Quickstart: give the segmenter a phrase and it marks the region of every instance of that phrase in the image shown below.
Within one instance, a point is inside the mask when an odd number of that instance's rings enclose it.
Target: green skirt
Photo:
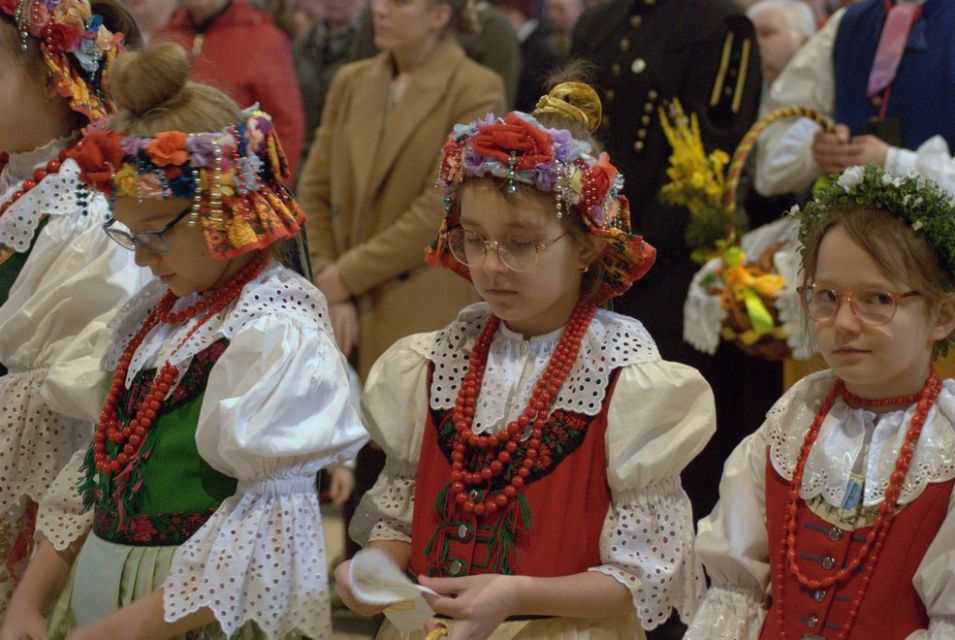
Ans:
[[[130,546],[108,542],[90,532],[73,566],[66,585],[49,618],[49,640],[65,640],[74,629],[104,617],[161,587],[166,578],[177,546]],[[173,640],[264,640],[268,637],[252,622],[248,622],[229,638],[218,625],[210,625],[177,637]],[[301,637],[293,634],[288,640]]]

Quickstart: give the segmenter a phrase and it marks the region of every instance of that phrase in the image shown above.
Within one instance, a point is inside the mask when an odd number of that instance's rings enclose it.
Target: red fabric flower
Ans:
[[[516,152],[515,170],[533,169],[538,164],[552,162],[554,158],[552,141],[548,133],[532,125],[510,112],[505,118],[504,123],[494,123],[481,126],[478,134],[472,138],[472,147],[474,151],[484,156],[495,158],[505,166],[509,166],[511,151]]]
[[[587,181],[592,186],[596,193],[598,201],[601,201],[613,184],[619,171],[611,164],[609,156],[606,152],[602,152],[599,157],[597,163],[587,172]]]
[[[66,155],[73,158],[81,168],[81,178],[86,184],[106,193],[113,193],[113,174],[121,167],[123,160],[123,152],[120,143],[122,135],[113,131],[96,131],[87,134],[80,143]]]
[[[155,165],[160,166],[185,164],[188,158],[188,154],[185,148],[187,137],[185,133],[178,131],[171,131],[157,133],[145,151]]]
[[[65,52],[73,50],[74,47],[83,31],[73,26],[54,22],[48,25],[46,30],[44,39],[48,47],[55,52]]]
[[[140,514],[130,519],[129,524],[129,533],[132,540],[137,542],[148,543],[156,536],[157,531],[150,520],[144,515]]]

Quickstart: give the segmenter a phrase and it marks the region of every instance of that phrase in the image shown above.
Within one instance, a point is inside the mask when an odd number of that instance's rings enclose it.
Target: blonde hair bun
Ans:
[[[588,84],[580,82],[571,81],[558,83],[548,94],[541,97],[535,108],[535,114],[550,113],[570,119],[584,127],[589,133],[594,133],[599,126],[602,118],[602,104],[596,91]]]
[[[109,87],[111,96],[117,107],[134,115],[141,115],[175,100],[185,89],[189,79],[189,66],[186,54],[182,47],[173,43],[164,43],[151,46],[145,49],[126,53],[118,57],[112,70]]]

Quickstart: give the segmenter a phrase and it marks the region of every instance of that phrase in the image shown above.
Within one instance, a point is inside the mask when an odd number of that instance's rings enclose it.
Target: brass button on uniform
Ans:
[[[633,148],[635,152],[639,153],[643,150],[644,146],[645,146],[643,141],[639,140],[638,140],[633,143]]]
[[[651,120],[651,116],[647,115],[643,115],[642,117],[641,115],[641,124],[645,125],[645,126],[650,124]]]
[[[637,133],[637,138],[641,140],[645,139],[647,135],[647,130],[645,129],[639,129]]]
[[[648,114],[652,113],[654,110],[654,104],[650,102],[648,102],[644,104],[644,112]]]
[[[622,38],[619,43],[619,47],[621,51],[628,51],[630,48],[630,43],[629,39],[625,38]]]
[[[632,28],[638,28],[642,23],[642,16],[638,15],[632,15],[630,18],[630,23]]]
[[[614,75],[619,75],[622,69],[621,65],[618,63],[614,62],[611,66],[611,73]]]
[[[607,89],[605,92],[605,97],[608,102],[614,100],[615,98],[615,91],[611,89]]]
[[[651,89],[650,91],[649,89],[647,96],[649,100],[656,100],[659,96],[658,92],[655,90]]]
[[[634,74],[639,74],[643,72],[646,68],[647,64],[645,60],[641,58],[635,58],[631,64],[631,69]]]

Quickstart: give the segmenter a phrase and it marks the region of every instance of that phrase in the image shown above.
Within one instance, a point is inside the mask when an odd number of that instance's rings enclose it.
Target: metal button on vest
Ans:
[[[642,151],[644,147],[645,146],[643,141],[637,140],[633,145],[633,150],[638,153]]]
[[[826,590],[818,590],[813,593],[813,599],[818,602],[825,600],[826,594]]]
[[[619,45],[620,50],[625,52],[629,50],[630,48],[630,43],[629,39],[625,38],[624,38],[620,40]]]
[[[472,502],[477,503],[480,497],[480,493],[476,490],[472,490],[469,494],[469,500]]]
[[[806,625],[811,628],[815,627],[818,624],[819,620],[817,616],[813,615],[806,619]],[[808,636],[804,636],[805,639]]]
[[[450,562],[448,566],[448,573],[453,576],[456,576],[460,574],[463,568],[463,563],[459,560],[455,559]]]
[[[829,530],[828,535],[829,538],[834,541],[840,541],[844,533],[842,529],[838,527],[834,527]]]
[[[469,528],[463,524],[459,526],[457,533],[460,540],[466,539],[469,533]]]
[[[835,558],[831,556],[826,556],[822,561],[822,566],[827,570],[833,569],[836,563]]]
[[[654,109],[654,105],[652,102],[648,102],[644,104],[644,109],[643,107],[644,112],[648,114],[653,113]]]
[[[650,91],[649,89],[647,96],[649,100],[656,101],[659,96],[658,92],[655,90],[651,89]]]
[[[631,69],[634,74],[639,74],[643,72],[646,68],[647,64],[645,60],[641,58],[635,58],[631,64]]]
[[[651,121],[651,117],[648,115],[645,115],[641,116],[641,124],[645,125],[649,125]]]

